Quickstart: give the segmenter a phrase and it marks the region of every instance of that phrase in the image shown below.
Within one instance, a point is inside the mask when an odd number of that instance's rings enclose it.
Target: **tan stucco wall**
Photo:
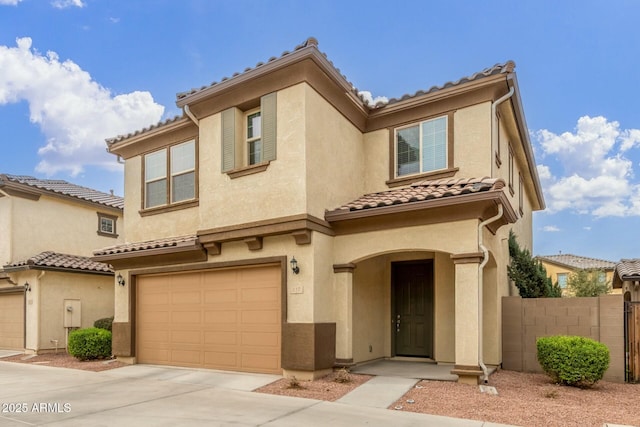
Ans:
[[[365,158],[362,133],[315,91],[305,84],[305,130],[304,139],[306,143],[305,155],[306,159],[307,205],[307,212],[314,216],[322,218],[326,209],[335,208],[364,194]]]
[[[384,182],[389,179],[390,163],[390,151],[389,144],[390,132],[386,128],[381,130],[365,133],[363,139],[365,167],[364,176],[364,189],[363,194],[386,190],[386,186],[384,186]]]
[[[95,320],[114,315],[114,280],[112,276],[46,271],[29,270],[10,274],[11,279],[20,285],[28,283],[31,290],[26,293],[25,329],[26,339],[25,349],[30,352],[36,352],[49,349],[55,349],[55,343],[51,340],[58,340],[58,348],[65,348],[66,331],[63,326],[64,316],[64,300],[79,300],[81,305],[81,328],[92,327]]]
[[[485,176],[491,176],[491,163],[492,157],[490,152],[491,134],[491,124],[490,120],[491,106],[491,102],[486,102],[457,110],[454,115],[454,166],[460,169],[456,176],[468,178],[481,178]]]
[[[114,280],[112,276],[108,276],[51,272],[47,272],[39,281],[40,293],[40,325],[38,350],[55,348],[51,340],[58,340],[58,348],[65,348],[64,305],[64,300],[76,300],[80,302],[81,310],[81,328],[93,327],[93,323],[98,319],[113,316],[114,308]]]
[[[436,253],[434,260],[435,289],[434,296],[435,300],[434,315],[435,330],[434,339],[434,344],[435,360],[439,362],[454,363],[455,361],[455,270],[454,265],[448,253]]]
[[[121,215],[116,222],[118,238],[106,237],[98,235],[98,211],[109,215],[118,216],[112,211],[43,195],[37,201],[16,197],[9,199],[5,197],[0,198],[0,230],[7,238],[0,247],[0,263],[4,265],[10,262],[21,261],[45,251],[53,251],[68,254],[87,256],[91,256],[96,249],[124,242],[122,234],[124,224]],[[11,231],[6,230],[11,226]]]

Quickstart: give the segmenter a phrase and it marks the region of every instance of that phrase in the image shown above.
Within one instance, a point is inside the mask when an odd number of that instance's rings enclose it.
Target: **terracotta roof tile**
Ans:
[[[417,182],[407,187],[376,193],[367,194],[353,201],[328,212],[333,213],[362,210],[395,205],[448,197],[502,189],[505,185],[504,180],[485,177],[480,179],[445,179],[433,181],[426,180]]]
[[[547,261],[558,264],[577,269],[606,269],[611,270],[615,268],[616,264],[615,262],[599,259],[580,256],[569,254],[557,254],[559,255],[537,256],[536,258],[543,261]]]
[[[183,115],[177,115],[162,121],[158,122],[142,129],[131,132],[127,134],[121,135],[111,138],[105,139],[108,146],[121,141],[150,131],[159,128],[163,127],[170,124],[175,123],[182,119],[188,119]]]
[[[450,81],[442,85],[437,86],[433,86],[427,90],[422,90],[418,91],[413,94],[406,94],[399,98],[391,98],[387,104],[391,104],[399,102],[419,96],[435,92],[452,87],[498,74],[511,73],[515,68],[515,62],[510,60],[504,63],[498,63],[493,66],[471,75],[463,77],[455,81]]]
[[[4,174],[0,174],[0,187],[4,183],[12,183],[22,185],[52,193],[68,196],[98,204],[119,209],[124,209],[124,198],[99,191],[67,182],[63,180],[40,179],[28,176]]]
[[[640,277],[640,259],[636,258],[637,259],[621,259],[620,263],[616,264],[615,270],[622,280],[633,278],[637,280],[636,278]]]
[[[22,261],[15,262],[4,266],[5,270],[18,269],[22,267],[35,268],[53,268],[85,271],[98,272],[113,273],[113,270],[109,264],[94,261],[87,257],[57,253],[50,251],[46,251]]]
[[[190,235],[188,236],[173,237],[141,242],[137,242],[113,246],[94,251],[94,256],[99,256],[119,254],[152,249],[158,249],[171,247],[188,246],[195,245],[198,241],[197,235]]]
[[[372,105],[365,95],[365,91],[360,90],[348,80],[346,76],[328,59],[327,55],[318,49],[318,41],[314,37],[310,37],[302,43],[294,47],[292,51],[285,51],[278,57],[272,56],[265,62],[259,62],[253,67],[247,67],[241,72],[234,72],[231,77],[224,77],[207,85],[177,93],[176,98],[178,103],[193,95],[214,87],[224,82],[228,82],[241,77],[248,73],[258,69],[264,65],[272,63],[304,49],[315,49],[321,54],[349,87],[353,95],[361,101],[363,106],[370,110],[375,110],[383,108],[387,105],[398,103],[416,97],[428,94],[459,85],[495,75],[513,72],[516,64],[510,60],[504,63],[499,63],[471,75],[463,77],[455,81],[449,81],[442,85],[435,85],[426,90],[420,90],[412,94],[405,94],[398,98],[392,98],[386,102],[379,101]],[[173,123],[186,117],[184,115],[174,117],[126,135],[120,135],[106,140],[108,146],[129,138]]]

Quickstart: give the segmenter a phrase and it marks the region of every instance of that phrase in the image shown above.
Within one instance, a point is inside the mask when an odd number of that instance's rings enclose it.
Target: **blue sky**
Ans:
[[[508,59],[514,59],[527,122],[548,208],[534,215],[534,254],[543,255],[569,253],[611,260],[640,257],[640,32],[636,29],[640,14],[639,1],[438,1],[284,1],[148,0],[126,1],[88,0],[0,0],[0,84],[1,172],[62,179],[104,191],[123,192],[122,166],[105,149],[104,139],[145,127],[181,112],[175,106],[176,93],[205,85],[289,50],[312,35],[319,40],[319,47],[355,86],[376,96],[398,97],[463,77]]]

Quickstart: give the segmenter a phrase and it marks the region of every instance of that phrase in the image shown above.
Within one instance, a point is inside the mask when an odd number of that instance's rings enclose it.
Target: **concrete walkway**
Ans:
[[[405,378],[381,376],[376,376],[336,401],[336,402],[352,405],[380,408],[387,408],[400,398],[416,384],[418,380]]]
[[[205,370],[136,365],[100,372],[92,372],[61,368],[5,362],[0,361],[0,425],[10,427],[39,426],[57,427],[94,426],[215,426],[324,426],[349,427],[360,426],[401,427],[418,426],[468,427],[497,426],[490,423],[384,409],[359,405],[271,395],[246,391],[274,380],[273,376],[245,374]]]

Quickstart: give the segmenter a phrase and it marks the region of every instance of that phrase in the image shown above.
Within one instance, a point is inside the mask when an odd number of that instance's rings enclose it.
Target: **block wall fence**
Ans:
[[[560,335],[573,335],[591,338],[606,345],[610,352],[610,366],[602,379],[613,382],[625,382],[624,325],[624,307],[622,295],[605,295],[597,297],[577,298],[540,298],[502,297],[502,315],[503,369],[525,372],[543,372],[537,360],[536,339],[543,336]]]

